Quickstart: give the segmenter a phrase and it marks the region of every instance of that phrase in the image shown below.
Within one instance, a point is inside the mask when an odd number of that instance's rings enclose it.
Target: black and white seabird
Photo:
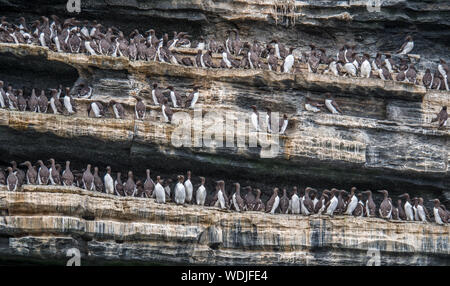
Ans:
[[[94,182],[95,190],[98,192],[103,192],[104,185],[102,180],[100,176],[99,175],[99,171],[98,167],[94,167],[94,172],[93,176],[94,178]]]
[[[104,110],[103,106],[100,102],[96,101],[88,105],[87,112],[89,117],[91,113],[92,110],[94,117],[99,118],[103,117],[105,114],[104,115]]]
[[[7,108],[8,104],[8,98],[6,94],[6,93],[3,88],[4,84],[4,82],[2,81],[0,81],[0,107],[3,108]]]
[[[187,203],[191,203],[193,198],[193,186],[191,180],[191,171],[187,171],[187,175],[186,180],[184,183],[185,190],[186,194],[185,201]]]
[[[125,117],[125,110],[122,104],[118,102],[114,101],[116,100],[111,100],[109,103],[110,106],[111,104],[113,111],[113,113],[116,119],[124,119]]]
[[[88,164],[85,171],[84,172],[82,178],[83,188],[90,191],[94,191],[95,189],[94,181],[94,177],[92,173],[91,172],[91,166],[92,165]]]
[[[410,221],[414,221],[414,216],[413,207],[411,203],[410,197],[408,193],[405,193],[401,195],[398,197],[403,198],[404,197],[406,201],[403,208],[405,212],[406,216],[406,220]]]
[[[82,34],[81,33],[81,38],[84,44],[84,47],[87,53],[91,56],[100,54],[99,48],[96,42],[95,43],[95,38],[90,36],[86,36]]]
[[[314,206],[313,202],[310,197],[309,194],[312,189],[310,187],[306,187],[308,188],[305,188],[305,194],[303,198],[302,205],[302,214],[306,215],[307,216],[313,214],[314,214]]]
[[[276,72],[278,69],[278,60],[276,56],[275,57],[275,52],[274,48],[270,48],[270,51],[267,57],[267,61],[269,70],[274,71]]]
[[[329,201],[330,191],[326,189],[322,192],[322,193],[319,200],[318,201],[315,206],[314,211],[315,214],[321,215],[326,209],[327,202]]]
[[[285,58],[288,54],[288,52],[284,45],[280,43],[278,39],[274,39],[270,42],[272,43],[275,50],[275,54],[278,59],[285,59]]]
[[[348,193],[344,190],[339,190],[337,191],[338,197],[337,195],[338,203],[335,212],[337,214],[343,214],[345,210],[345,203],[343,199],[343,194],[347,194]]]
[[[164,183],[165,198],[166,202],[172,201],[171,200],[171,188],[170,186],[172,182],[172,179],[168,178],[170,179],[165,180]]]
[[[130,42],[128,46],[128,55],[130,60],[136,61],[137,57],[137,47],[135,41],[135,39],[130,39]]]
[[[48,169],[44,164],[42,160],[38,160],[37,163],[39,164],[38,175],[38,181],[39,185],[48,185],[49,177],[50,177],[50,173]]]
[[[38,98],[35,93],[35,89],[33,87],[31,95],[28,101],[28,107],[31,112],[38,112],[39,110],[39,102]]]
[[[339,114],[343,113],[336,102],[333,98],[330,92],[325,94],[326,98],[325,101],[325,105],[329,111],[330,112],[333,114]]]
[[[148,169],[146,169],[146,178],[143,185],[144,191],[147,197],[151,197],[155,188],[155,184],[150,175],[150,170]]]
[[[318,191],[315,189],[311,189],[310,194],[309,192],[310,197],[313,202],[314,209],[315,211],[315,208],[319,201],[318,196]]]
[[[20,89],[16,92],[18,92],[17,101],[17,106],[19,111],[25,111],[27,107],[27,102],[23,95],[23,91],[24,90]]]
[[[438,66],[438,70],[441,75],[443,79],[444,85],[447,91],[449,91],[448,77],[449,71],[450,73],[449,68],[445,61],[442,59],[440,59],[440,62]]]
[[[186,197],[186,193],[184,183],[184,176],[179,174],[177,178],[178,182],[175,187],[174,193],[175,195],[175,203],[179,205],[183,205],[185,202]]]
[[[50,175],[49,177],[51,185],[61,185],[61,179],[60,174],[56,167],[55,162],[55,161],[52,157],[49,161],[51,164],[51,166],[49,170]]]
[[[367,194],[367,199],[365,204],[366,208],[366,212],[368,217],[375,217],[376,215],[376,206],[373,200],[372,193],[370,190],[367,190],[361,193],[366,194]]]
[[[256,194],[255,202],[254,206],[253,211],[257,211],[264,212],[265,210],[265,204],[262,202],[261,197],[261,190],[259,189],[257,189],[255,190]]]
[[[426,208],[423,204],[423,198],[419,197],[418,199],[418,203],[417,210],[419,218],[421,221],[426,222],[430,220],[428,212]]]
[[[356,45],[347,45],[345,51],[344,58],[345,56],[345,63],[350,63],[354,61],[355,51],[354,53]]]
[[[226,203],[226,201],[222,191],[220,187],[220,182],[222,181],[217,181],[216,184],[216,191],[214,195],[210,205],[221,209],[225,209],[227,208]]]
[[[206,192],[205,183],[205,178],[203,177],[199,177],[201,181],[200,185],[196,191],[196,201],[197,205],[199,205],[204,206],[206,198],[207,190]]]
[[[195,56],[195,61],[196,67],[202,68],[206,68],[206,66],[203,60],[203,52],[202,50],[198,50],[197,53],[196,58]]]
[[[70,94],[70,89],[68,86],[65,90],[65,95],[63,99],[65,109],[69,115],[74,114],[76,111],[76,107],[75,102]]]
[[[153,195],[156,199],[156,202],[159,203],[165,204],[166,200],[166,196],[164,188],[161,184],[161,180],[160,176],[157,176],[156,181],[155,189],[154,190]]]
[[[57,95],[58,91],[55,89],[51,89],[51,92],[50,105],[54,114],[62,114],[63,112],[63,106],[60,100],[58,99]]]
[[[419,218],[418,209],[417,211],[418,203],[418,199],[419,198],[415,197],[412,199],[413,203],[413,207],[412,205],[414,215],[414,219],[415,221],[419,221],[420,220]]]
[[[238,30],[236,29],[231,30],[235,33],[235,37],[233,41],[231,42],[232,50],[233,54],[236,56],[240,54],[243,45],[240,39]]]
[[[350,57],[349,62],[346,62],[343,67],[344,71],[345,69],[346,74],[352,77],[356,77],[357,75],[358,68],[356,64],[358,63],[356,59],[356,53],[353,53]]]
[[[333,216],[336,209],[337,209],[338,203],[338,198],[336,197],[336,193],[337,193],[340,191],[334,188],[332,190],[331,188],[330,198],[326,205],[325,204],[326,213],[327,215],[332,216]]]
[[[19,168],[16,161],[12,161],[9,163],[11,163],[13,171],[16,175],[18,179],[18,187],[22,186],[24,184],[26,176],[25,172]]]
[[[166,98],[163,99],[163,104],[161,105],[163,118],[164,118],[164,122],[169,123],[171,123],[172,118],[173,114],[173,112],[170,107],[168,103],[168,99]]]
[[[407,81],[411,83],[416,84],[417,80],[417,72],[413,64],[410,64],[408,69],[405,74]]]
[[[135,97],[136,101],[137,101],[135,105],[135,113],[136,119],[143,120],[144,120],[146,111],[146,107],[142,99],[137,97]]]
[[[7,168],[8,176],[6,180],[7,186],[9,191],[13,191],[13,192],[17,190],[19,186],[19,184],[18,179],[16,175],[11,167],[9,167]]]
[[[253,193],[252,188],[251,186],[247,186],[243,189],[247,191],[247,192],[244,197],[245,209],[249,211],[250,211],[254,209],[255,202],[255,198],[256,198]]]
[[[261,130],[259,126],[259,114],[255,105],[252,105],[251,108],[252,108],[252,112],[250,117],[253,128],[253,131],[259,131]]]
[[[280,212],[283,214],[287,214],[289,209],[289,199],[287,195],[287,191],[286,188],[283,188],[283,194],[280,199],[279,204]]]
[[[22,165],[27,167],[26,177],[27,183],[27,184],[32,185],[36,185],[37,183],[37,173],[36,169],[32,166],[31,162],[27,161],[21,164]]]
[[[219,47],[219,52],[223,53],[222,54],[222,58],[220,66],[222,68],[238,68],[240,64],[235,60],[231,58],[230,53],[225,50],[221,47],[220,49]]]
[[[406,220],[406,214],[403,208],[401,200],[399,200],[401,199],[397,200],[397,207],[396,207],[398,211],[398,216],[400,220]]]
[[[431,122],[435,122],[438,121],[439,127],[440,128],[441,128],[447,125],[448,118],[447,107],[448,106],[443,106],[440,112],[438,113],[436,117],[431,120]]]
[[[345,212],[343,212],[347,215],[352,215],[354,211],[357,206],[358,202],[358,199],[355,193],[356,189],[356,187],[352,187],[351,190],[350,194],[346,208]]]
[[[128,174],[128,178],[125,184],[123,189],[126,196],[133,197],[136,195],[137,189],[134,180],[133,172],[129,170]]]
[[[79,53],[81,49],[82,41],[82,40],[78,34],[79,27],[74,30],[70,30],[69,35],[67,40],[68,50],[72,53]]]
[[[432,83],[433,81],[433,77],[429,68],[427,68],[425,73],[422,79],[422,84],[427,88],[431,88]]]
[[[11,85],[8,85],[8,87],[6,93],[8,100],[9,109],[13,110],[17,110],[18,108],[18,103],[17,98],[15,95]]]
[[[256,69],[260,67],[260,60],[258,54],[250,48],[247,52],[247,59],[250,69]]]
[[[378,70],[379,75],[382,80],[393,80],[392,76],[388,69],[387,70],[386,63],[384,62],[382,62],[381,67],[382,68]],[[397,80],[401,79],[402,78],[397,78]],[[397,75],[400,75],[400,71],[399,74]],[[402,80],[401,80],[399,81],[404,81]]]
[[[343,63],[345,63],[346,62],[345,55],[348,48],[347,44],[346,44],[340,48],[336,55],[337,61],[339,61]]]
[[[169,91],[170,98],[172,103],[172,106],[175,108],[181,107],[182,105],[182,100],[180,94],[174,91],[174,87],[172,86],[168,86],[167,88]]]
[[[319,109],[325,105],[318,102],[312,100],[308,98],[306,98],[305,101],[305,110],[310,111],[316,113],[321,111],[321,109]]]
[[[396,81],[402,82],[406,82],[406,76],[407,66],[405,70],[405,68],[400,68],[400,69],[396,77]],[[384,69],[384,73],[381,73],[380,76],[382,79],[388,74],[388,76],[391,76],[389,72],[388,72],[386,68],[384,68]],[[381,71],[383,72],[382,70],[379,71]],[[383,77],[381,77],[382,75]]]
[[[394,220],[398,220],[396,221],[400,220],[399,215],[398,208],[393,206],[392,210],[391,219]],[[389,202],[390,200],[391,205],[393,205],[392,202],[391,198],[388,198]]]
[[[111,175],[111,168],[112,167],[108,166],[106,168],[106,173],[104,176],[104,180],[105,190],[107,194],[114,194],[114,181]]]
[[[164,97],[162,93],[160,88],[159,88],[157,83],[154,83],[153,86],[152,93],[152,97],[154,104],[155,105],[159,106],[162,102],[163,97]]]
[[[268,131],[268,133],[272,133],[271,118],[271,110],[268,106],[266,109],[267,112],[265,117],[266,117],[265,123],[267,127]],[[275,130],[274,130],[275,132],[277,131]]]
[[[371,65],[373,70],[378,71],[380,68],[381,70],[382,58],[382,54],[379,52],[378,51],[375,58],[372,62]]]
[[[283,65],[283,72],[285,73],[289,73],[291,72],[294,65],[294,61],[293,50],[296,49],[292,47],[289,49],[289,53],[284,60]]]
[[[392,213],[393,207],[391,202],[389,199],[387,190],[381,190],[377,192],[384,194],[384,198],[381,204],[380,203],[379,213],[381,218],[390,219],[392,218]]]
[[[266,206],[266,213],[270,213],[273,214],[278,211],[280,199],[278,195],[278,188],[274,188],[273,193],[270,199],[267,201]]]
[[[441,77],[442,77],[438,71],[435,71],[434,75],[433,76],[433,80],[431,85],[431,89],[439,90],[441,88],[442,82]]]
[[[308,72],[312,73],[316,73],[319,66],[320,60],[316,53],[317,53],[315,46],[315,45],[312,44],[310,45],[311,49],[310,55],[309,55],[307,64],[308,68]]]
[[[286,130],[288,126],[289,120],[288,122],[288,118],[286,114],[283,114],[283,116],[280,120],[279,125],[279,134],[281,135],[285,135]]]
[[[121,180],[121,174],[122,173],[118,172],[116,178],[115,183],[114,181],[114,186],[115,194],[119,196],[126,196],[125,192],[124,191],[124,185],[122,181]]]
[[[386,67],[391,74],[395,72],[394,71],[395,63],[393,59],[392,59],[390,54],[386,54],[385,57],[385,58],[384,62]]]
[[[438,198],[433,200],[434,203],[433,212],[435,220],[436,223],[442,225],[449,222],[449,218],[450,219],[447,212],[443,209]]]
[[[361,67],[361,77],[368,78],[370,77],[371,73],[371,66],[369,61],[370,59],[370,57],[366,52],[363,56]]]
[[[240,212],[244,211],[244,201],[242,198],[240,194],[240,184],[238,183],[234,183],[235,187],[235,192],[232,196],[232,205],[237,212]]]
[[[414,46],[413,38],[411,36],[407,36],[405,40],[405,41],[401,47],[397,52],[397,54],[401,55],[405,55],[410,53],[413,50]]]
[[[358,217],[363,217],[364,215],[364,203],[362,199],[362,195],[363,194],[359,193],[355,196],[357,196],[357,201],[358,199],[357,205],[354,210],[352,214],[353,216]]]
[[[74,176],[71,170],[70,169],[70,161],[66,161],[66,165],[65,169],[62,174],[61,178],[63,186],[72,186],[74,183]]]
[[[300,200],[298,196],[298,192],[297,187],[294,186],[293,188],[293,192],[290,201],[290,212],[293,214],[300,214],[301,210],[300,209]]]
[[[193,89],[193,90],[187,98],[186,100],[185,107],[191,108],[192,109],[194,108],[196,103],[198,102],[200,94],[199,91],[199,89],[196,85]]]

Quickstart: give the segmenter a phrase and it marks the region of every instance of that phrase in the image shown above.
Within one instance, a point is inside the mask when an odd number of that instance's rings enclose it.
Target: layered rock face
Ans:
[[[27,186],[20,192],[0,191],[0,211],[5,214],[0,221],[0,253],[3,259],[11,257],[18,259],[41,261],[48,260],[64,265],[71,258],[66,256],[69,249],[77,248],[80,252],[82,265],[117,263],[170,264],[225,265],[447,265],[450,254],[449,235],[450,227],[414,222],[388,222],[381,219],[357,218],[339,216],[332,218],[325,216],[273,215],[256,212],[247,212],[240,214],[208,207],[165,205],[155,203],[153,199],[123,198],[91,192],[69,187]]]
[[[5,166],[12,160],[21,161],[54,158],[60,163],[70,159],[75,169],[81,170],[89,162],[103,171],[107,164],[124,175],[129,169],[141,177],[148,167],[154,176],[172,177],[191,169],[197,183],[199,175],[206,177],[209,195],[213,193],[215,179],[226,179],[228,193],[232,182],[261,188],[264,201],[271,195],[273,187],[289,186],[348,189],[355,185],[361,190],[388,189],[394,202],[400,193],[423,197],[428,208],[433,209],[428,199],[439,198],[447,207],[450,195],[449,154],[449,128],[439,130],[429,123],[442,106],[450,104],[450,92],[427,90],[422,86],[376,79],[349,78],[309,73],[303,64],[299,73],[286,74],[262,70],[226,69],[205,69],[154,62],[132,62],[123,58],[57,53],[38,46],[0,44],[0,79],[18,88],[54,88],[61,84],[70,87],[84,79],[95,89],[90,100],[76,99],[79,111],[72,116],[0,110],[0,165]],[[158,205],[152,200],[114,197],[70,188],[25,186],[19,193],[0,192],[0,253],[9,259],[66,261],[66,250],[75,247],[82,252],[82,263],[160,263],[293,265],[366,265],[374,253],[380,252],[381,265],[449,265],[448,226],[344,217],[308,217],[254,213],[239,214],[192,206]],[[238,28],[243,39],[267,41],[275,35],[281,42],[309,52],[307,44],[314,43],[332,52],[347,42],[358,43],[360,49],[373,53],[379,50],[393,51],[401,45],[406,33],[413,33],[416,45],[414,53],[422,55],[418,67],[422,69],[441,57],[448,57],[448,4],[423,1],[384,1],[381,13],[368,13],[362,0],[332,4],[328,1],[268,1],[83,1],[80,19],[95,19],[105,25],[114,25],[124,30],[156,28],[157,32],[188,31],[195,37],[201,35],[223,39],[228,28]],[[191,92],[194,85],[200,86],[199,111],[174,108],[182,123],[165,124],[159,107],[152,105],[151,84],[156,83],[163,87],[171,85],[183,95]],[[0,1],[4,15],[17,19],[19,10],[28,20],[43,15],[76,16],[65,12],[66,1],[14,1]],[[290,122],[285,136],[248,133],[250,105],[288,115]],[[199,148],[197,130],[201,122],[204,129],[215,130],[226,122],[226,115],[233,118],[232,146],[209,145],[205,131]],[[107,106],[111,98],[122,103],[128,112],[124,120],[114,119],[110,107],[104,119],[88,117],[87,106],[95,99]],[[333,115],[326,112],[312,113],[304,109],[306,98],[323,102],[325,92],[331,92],[344,115]],[[180,124],[191,123],[191,133],[182,147],[172,142]],[[134,119],[135,94],[144,99],[148,115],[144,121]],[[178,49],[177,54],[192,57],[195,50]],[[249,147],[249,140],[255,140],[257,147]],[[379,205],[381,197],[375,192],[375,202]],[[220,118],[216,126],[212,125],[213,118]]]
[[[94,88],[94,96],[89,100],[77,99],[79,112],[74,116],[2,111],[3,141],[2,147],[10,157],[4,159],[18,159],[11,155],[38,160],[51,147],[53,156],[62,161],[70,159],[85,166],[87,158],[92,164],[109,165],[123,171],[130,167],[141,173],[148,166],[165,174],[175,174],[190,167],[196,174],[247,180],[250,184],[260,183],[258,177],[263,176],[266,185],[297,184],[324,187],[338,185],[348,188],[355,184],[374,189],[386,188],[393,192],[418,191],[426,187],[430,196],[444,197],[449,184],[448,165],[448,129],[438,130],[429,121],[450,98],[449,93],[441,91],[426,91],[423,87],[406,83],[384,81],[377,79],[348,78],[308,73],[286,74],[260,70],[247,70],[205,69],[152,62],[132,62],[122,58],[55,53],[41,47],[0,44],[0,50],[6,54],[25,55],[36,57],[47,63],[63,63],[77,69],[82,78],[89,80]],[[191,134],[181,147],[172,142],[177,137],[176,131],[184,121],[172,124],[164,123],[161,108],[153,105],[150,86],[153,82],[163,86],[173,85],[180,94],[188,94],[194,85],[200,85],[199,113],[203,120],[197,120],[192,109],[173,109],[182,118],[189,118]],[[267,107],[280,114],[287,114],[290,120],[286,136],[269,136],[263,133],[257,138],[249,129],[249,106],[254,104],[261,110]],[[126,120],[114,120],[110,107],[106,119],[89,118],[86,109],[94,99],[107,106],[110,99],[120,102],[127,108]],[[306,112],[304,105],[306,98],[324,101],[323,91],[332,90],[345,115]],[[223,147],[208,144],[208,128],[213,127],[214,117],[222,128]],[[145,121],[134,120],[135,94],[143,98],[149,114]],[[227,147],[225,129],[226,115],[234,117],[231,145]],[[13,147],[8,144],[12,132],[19,139]],[[256,140],[258,147],[250,147],[249,140]],[[101,141],[107,141],[103,148],[94,148]],[[44,140],[52,137],[53,144],[44,144]],[[264,188],[263,193],[271,195],[271,188]],[[239,129],[238,124],[245,120],[244,129]],[[195,131],[203,126],[203,133]],[[244,142],[238,143],[240,137],[244,138]],[[373,179],[383,176],[383,181]],[[31,141],[28,134],[35,136]]]
[[[307,0],[303,1],[283,0],[197,0],[175,1],[163,0],[159,1],[95,0],[81,0],[81,13],[68,13],[65,0],[39,1],[18,0],[13,2],[4,0],[0,1],[3,15],[16,18],[17,14],[34,20],[36,16],[56,14],[61,16],[92,20],[96,19],[109,26],[117,26],[128,33],[137,28],[144,32],[150,27],[160,32],[185,31],[190,33],[195,37],[201,35],[212,38],[223,39],[228,29],[238,28],[242,39],[257,39],[264,42],[275,37],[279,38],[282,42],[309,51],[307,45],[313,43],[334,52],[345,43],[352,42],[374,55],[378,51],[394,51],[401,46],[406,34],[411,34],[416,40],[414,53],[422,55],[425,65],[442,57],[448,60],[450,6],[446,0],[428,0],[424,1],[412,0],[369,1],[361,0],[330,1],[326,0]],[[380,7],[368,8],[368,3],[372,3]]]

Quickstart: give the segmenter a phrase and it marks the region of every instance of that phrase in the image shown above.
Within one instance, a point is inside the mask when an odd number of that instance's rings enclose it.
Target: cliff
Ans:
[[[351,217],[338,216],[331,218],[324,216],[273,215],[254,212],[238,213],[218,210],[209,207],[165,205],[155,203],[153,199],[123,198],[66,187],[50,187],[27,186],[20,192],[0,191],[0,211],[5,214],[0,221],[0,253],[3,258],[13,257],[17,259],[41,261],[45,259],[64,265],[68,259],[65,253],[72,248],[80,249],[81,265],[117,263],[163,264],[232,265],[361,265],[372,264],[374,249],[380,252],[380,265],[447,265],[450,254],[449,237],[450,226],[412,222],[390,222],[374,218],[359,219]]]
[[[313,43],[324,48],[333,53],[343,44],[351,42],[373,55],[378,51],[394,51],[402,45],[406,34],[411,34],[416,40],[414,53],[421,55],[425,66],[443,57],[448,60],[448,47],[450,6],[446,0],[404,0],[372,1],[381,5],[379,7],[367,8],[367,1],[357,0],[334,1],[324,0],[305,0],[301,1],[285,0],[187,0],[179,1],[161,0],[157,1],[101,0],[82,0],[80,13],[67,13],[65,0],[35,1],[20,0],[14,1],[0,0],[3,15],[15,18],[18,13],[28,19],[54,14],[68,18],[75,16],[80,19],[99,20],[109,26],[120,26],[124,32],[129,33],[136,28],[143,32],[153,27],[158,33],[168,32],[171,36],[173,31],[187,31],[195,37],[202,35],[208,38],[224,39],[227,30],[237,28],[243,40],[256,39],[264,42],[276,36],[284,43],[309,51],[307,45]]]
[[[114,173],[131,171],[140,179],[148,167],[154,177],[172,178],[192,169],[194,185],[202,175],[207,178],[208,201],[214,189],[214,180],[225,179],[228,193],[234,181],[261,189],[263,201],[267,200],[273,187],[311,186],[320,190],[327,188],[387,189],[394,203],[401,192],[424,198],[425,204],[431,210],[430,199],[438,198],[450,209],[449,128],[439,130],[430,121],[443,105],[450,105],[450,92],[427,90],[420,85],[375,79],[351,78],[309,73],[303,63],[295,74],[243,69],[205,69],[154,62],[131,61],[127,59],[77,54],[56,53],[40,46],[0,44],[0,79],[18,88],[54,89],[60,84],[71,87],[85,79],[94,90],[90,100],[76,99],[78,111],[74,116],[0,110],[0,167],[6,167],[11,160],[35,162],[53,157],[59,164],[71,159],[73,169],[80,170],[89,163],[99,167],[101,177],[108,164]],[[250,212],[239,214],[207,207],[164,205],[155,204],[152,199],[120,198],[73,188],[25,186],[17,193],[0,190],[0,256],[6,259],[66,262],[66,250],[76,247],[82,252],[82,264],[110,263],[248,265],[366,265],[372,252],[380,251],[381,265],[449,265],[449,226],[439,226],[433,223],[389,222],[379,219],[343,217],[274,215]],[[406,34],[413,34],[415,41],[414,52],[420,79],[425,68],[435,69],[438,58],[448,59],[449,17],[450,6],[444,1],[382,1],[381,13],[368,11],[363,1],[281,1],[269,0],[247,1],[93,1],[82,1],[82,14],[71,14],[64,10],[67,1],[0,1],[2,13],[10,19],[24,16],[29,22],[42,15],[97,20],[105,26],[115,25],[128,34],[134,27],[144,31],[154,27],[158,34],[175,30],[222,40],[230,27],[238,29],[243,40],[257,39],[266,42],[276,36],[285,45],[298,47],[298,51],[309,51],[308,44],[314,43],[332,54],[345,43],[357,43],[357,50],[374,54],[378,51],[392,51],[400,47]],[[178,125],[163,122],[161,108],[152,104],[151,86],[154,82],[165,88],[170,85],[183,95],[190,93],[194,86],[200,86],[200,106],[203,127],[212,127],[211,119],[218,118],[219,126],[224,123],[226,115],[233,117],[235,129],[231,146],[197,146],[195,110],[172,109],[193,125],[192,132],[185,142],[193,145],[175,146],[172,141]],[[257,147],[249,147],[248,119],[240,130],[237,124],[247,118],[252,104],[262,111],[267,107],[290,118],[286,135],[279,136],[260,134]],[[88,117],[87,107],[94,99],[107,106],[111,98],[122,103],[126,110],[126,119],[115,120],[109,106],[105,118]],[[304,106],[307,98],[323,102],[325,92],[330,92],[343,111],[343,115],[307,112]],[[134,118],[135,99],[131,96],[139,96],[147,105],[147,117],[143,122]],[[177,56],[194,57],[195,49],[174,49]],[[379,205],[382,196],[375,192],[375,203]],[[265,147],[269,143],[276,151]]]
[[[31,58],[45,68],[59,67],[63,79],[72,69],[82,78],[87,79],[94,88],[94,96],[89,100],[77,99],[78,111],[76,116],[0,111],[2,132],[0,149],[5,154],[19,154],[20,158],[36,160],[45,156],[50,147],[56,159],[62,161],[69,159],[84,166],[87,160],[92,164],[109,165],[125,173],[127,167],[142,172],[137,166],[147,166],[166,174],[173,174],[189,168],[196,174],[247,180],[250,183],[260,183],[257,177],[264,176],[263,185],[296,184],[324,187],[338,185],[348,188],[356,184],[375,189],[387,188],[398,194],[408,189],[413,193],[425,187],[430,191],[424,196],[446,196],[449,184],[448,129],[439,130],[430,123],[431,119],[450,98],[449,92],[426,90],[420,85],[375,79],[349,78],[303,72],[288,74],[261,70],[227,69],[205,69],[152,62],[134,62],[121,58],[56,53],[37,46],[0,44],[0,50],[8,61],[8,65],[17,66],[21,58]],[[194,125],[188,142],[181,147],[172,145],[173,133],[180,124],[163,123],[161,108],[153,105],[149,86],[155,82],[162,86],[173,85],[182,95],[190,93],[193,85],[200,85],[200,102],[203,127],[212,126],[206,114],[221,118],[218,122],[225,124],[225,114],[234,116],[234,125],[246,118],[245,128],[239,131],[236,124],[231,147],[208,147],[203,132],[203,142],[199,140]],[[274,138],[261,133],[258,147],[249,147],[248,114],[253,103],[261,110],[267,107],[289,117],[290,122],[285,136]],[[107,106],[112,98],[124,104],[128,114],[124,120],[114,119],[110,108],[106,118],[88,118],[86,108],[95,99]],[[305,111],[305,98],[324,101],[323,92],[331,90],[344,115],[333,115],[323,111],[316,114]],[[134,94],[143,98],[149,115],[144,121],[134,120]],[[192,125],[196,124],[193,109],[173,109],[190,119]],[[52,84],[37,75],[34,80],[48,87]],[[12,135],[18,140],[13,147],[8,143]],[[245,143],[238,146],[238,138],[241,133]],[[383,181],[373,180],[382,175]],[[105,148],[94,148],[101,143]],[[262,192],[270,195],[270,189]]]

